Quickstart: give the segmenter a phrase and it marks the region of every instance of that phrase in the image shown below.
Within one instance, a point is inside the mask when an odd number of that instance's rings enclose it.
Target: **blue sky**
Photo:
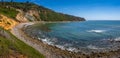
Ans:
[[[40,5],[44,6],[53,10],[57,12],[61,12],[67,14],[69,14],[82,17],[86,18],[88,20],[120,20],[120,0],[28,0],[30,1]],[[26,1],[24,0],[16,0],[19,1]]]

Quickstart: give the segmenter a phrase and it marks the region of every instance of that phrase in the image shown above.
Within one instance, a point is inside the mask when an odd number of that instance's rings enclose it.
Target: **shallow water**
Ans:
[[[87,52],[97,51],[102,51],[115,50],[119,48],[120,44],[120,21],[86,21],[84,22],[72,22],[56,23],[52,23],[40,24],[42,23],[31,25],[33,26],[28,26],[25,30],[26,33],[35,38],[37,38],[48,44],[56,46],[60,48],[70,50],[68,51],[82,52],[80,51]]]

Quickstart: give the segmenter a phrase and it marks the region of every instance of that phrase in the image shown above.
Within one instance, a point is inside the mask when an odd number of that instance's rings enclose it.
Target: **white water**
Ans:
[[[105,32],[105,30],[90,30],[87,32],[91,32],[100,33]]]

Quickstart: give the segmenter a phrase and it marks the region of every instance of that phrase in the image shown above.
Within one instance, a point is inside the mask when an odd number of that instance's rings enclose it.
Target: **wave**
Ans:
[[[105,32],[105,30],[90,30],[86,32],[91,32],[100,33]]]
[[[61,50],[65,50],[73,52],[80,52],[88,54],[92,52],[105,52],[113,50],[117,50],[118,48],[115,47],[111,48],[106,48],[102,47],[101,49],[101,47],[97,47],[97,46],[91,44],[85,47],[82,47],[78,49],[74,47],[69,46],[68,44],[66,45],[67,44],[62,45],[56,44],[48,38],[43,39],[39,38],[37,39],[41,40],[44,44],[47,44],[53,46],[54,46],[61,49]],[[120,37],[115,39],[116,41],[119,40],[120,40]],[[68,45],[68,46],[67,47],[67,45]],[[88,51],[89,51],[89,52],[88,53]]]
[[[62,45],[54,44],[54,42],[50,41],[51,40],[47,38],[45,39],[37,38],[40,40],[45,44],[46,44],[50,45],[55,46],[63,50],[67,50],[73,52],[78,52],[76,48],[72,47],[66,48],[65,45]]]
[[[98,48],[97,47],[92,45],[88,45],[87,48],[92,49],[100,49]]]
[[[120,41],[120,37],[116,38],[115,37],[114,41]]]
[[[65,47],[62,45],[53,44],[55,43],[53,42],[48,38],[43,39],[39,38],[37,39],[41,40],[44,44],[46,44],[50,45],[55,46],[63,50],[65,50]]]
[[[112,41],[116,42],[120,42],[120,37],[116,37],[118,38],[107,39],[103,39],[103,41],[109,41],[114,42]]]
[[[52,43],[48,38],[42,39],[39,38],[39,40],[40,40],[44,43],[49,45],[53,45],[53,41]]]
[[[54,45],[57,47],[63,50],[65,50],[65,47],[60,45]]]
[[[69,46],[71,44],[67,44],[67,43],[63,45],[57,44],[53,41],[52,42],[50,38],[44,38],[46,39],[37,38],[40,40],[45,44],[47,44],[53,46],[54,46],[61,49],[61,50],[65,50],[73,52],[81,52],[86,53],[97,52],[102,52],[114,50],[115,50],[119,49],[113,46],[111,47],[113,48],[107,47],[101,47],[94,45],[91,44],[86,46],[87,47],[82,47],[80,48]],[[115,39],[111,39],[109,40],[120,41],[120,37],[119,37]],[[89,49],[89,52],[88,51]]]

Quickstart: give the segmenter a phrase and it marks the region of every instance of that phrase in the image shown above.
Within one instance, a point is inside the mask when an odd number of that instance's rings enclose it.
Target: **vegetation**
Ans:
[[[23,55],[24,57],[23,58],[27,57],[28,58],[44,58],[44,56],[37,51],[31,47],[27,45],[23,42],[19,40],[8,31],[6,31],[1,28],[0,29],[0,57],[5,57],[9,58],[9,54],[11,56],[15,55],[13,56],[17,58],[18,57],[20,56],[18,55]],[[2,34],[1,35],[1,33],[2,33]]]
[[[23,10],[24,12],[28,12],[30,10],[34,10],[38,12],[39,12],[39,16],[33,16],[36,17],[40,17],[35,19],[37,19],[37,21],[43,20],[41,21],[82,21],[86,20],[83,18],[70,15],[66,14],[59,13],[51,10],[42,6],[39,6],[33,3],[31,3],[27,1],[26,3],[22,3],[14,2],[10,3],[12,2],[4,2],[5,6],[13,7],[14,8]],[[15,12],[13,12],[14,15],[13,16],[17,13]],[[2,4],[1,2],[0,4]]]
[[[8,17],[15,19],[18,12],[19,11],[17,11],[14,9],[9,9],[4,7],[0,7],[0,14],[2,14]]]

